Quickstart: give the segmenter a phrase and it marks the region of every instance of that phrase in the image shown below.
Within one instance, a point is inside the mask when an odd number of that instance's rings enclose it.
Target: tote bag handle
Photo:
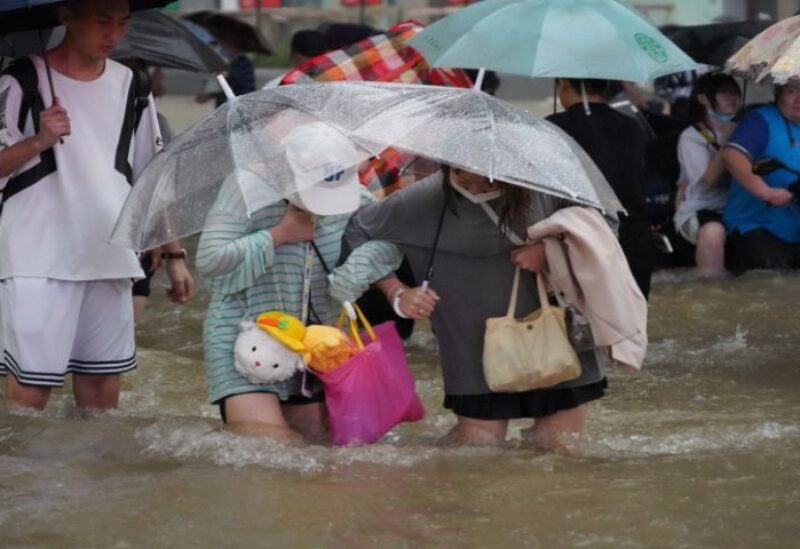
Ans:
[[[517,302],[520,273],[521,269],[518,265],[515,270],[514,281],[512,285],[512,290],[509,304],[506,316],[513,319]],[[545,288],[545,282],[543,273],[538,272],[536,276],[537,289],[539,297],[541,309],[546,309],[551,307]]]
[[[355,302],[351,304],[356,313],[357,319],[352,319],[343,305],[339,317],[337,321],[337,325],[340,329],[344,329],[344,323],[347,322],[350,335],[357,348],[362,351],[364,344],[360,336],[358,328],[359,321],[373,342],[377,341],[377,337],[372,327],[359,306]]]

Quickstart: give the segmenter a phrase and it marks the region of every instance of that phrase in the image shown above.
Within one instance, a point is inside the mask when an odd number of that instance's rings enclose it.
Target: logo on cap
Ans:
[[[331,183],[340,181],[344,175],[345,171],[341,164],[327,164],[322,167],[322,169],[324,176],[323,178],[325,182]]]

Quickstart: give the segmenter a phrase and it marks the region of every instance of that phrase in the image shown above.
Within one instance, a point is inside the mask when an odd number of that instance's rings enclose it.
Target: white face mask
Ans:
[[[460,194],[466,198],[471,202],[475,204],[481,204],[500,197],[502,193],[499,189],[494,191],[490,191],[485,193],[473,194],[468,191],[453,181],[452,173],[451,172],[450,181],[450,185]]]

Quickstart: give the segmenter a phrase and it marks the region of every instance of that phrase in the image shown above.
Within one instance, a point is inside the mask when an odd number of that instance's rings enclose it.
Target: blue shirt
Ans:
[[[775,157],[791,168],[800,171],[800,125],[789,121],[782,116],[775,105],[768,105],[754,110],[741,121],[726,145],[746,155],[754,163],[766,157]],[[743,234],[755,230],[764,229],[784,242],[791,243],[800,242],[800,206],[794,203],[783,206],[772,206],[755,196],[738,181],[733,179],[723,215],[723,220],[729,233],[737,231]],[[786,188],[796,180],[797,176],[785,170],[778,170],[762,178],[772,188]]]

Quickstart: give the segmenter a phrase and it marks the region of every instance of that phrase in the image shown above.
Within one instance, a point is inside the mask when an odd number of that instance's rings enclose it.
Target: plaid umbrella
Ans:
[[[460,69],[431,68],[417,51],[406,45],[406,41],[425,28],[419,22],[405,21],[392,26],[383,34],[375,35],[346,47],[313,58],[285,75],[280,85],[294,84],[299,82],[350,81],[377,81],[470,88],[473,84],[468,75]],[[386,149],[360,172],[361,183],[379,197],[385,196],[403,186],[401,171],[413,161],[415,157],[393,149]]]

